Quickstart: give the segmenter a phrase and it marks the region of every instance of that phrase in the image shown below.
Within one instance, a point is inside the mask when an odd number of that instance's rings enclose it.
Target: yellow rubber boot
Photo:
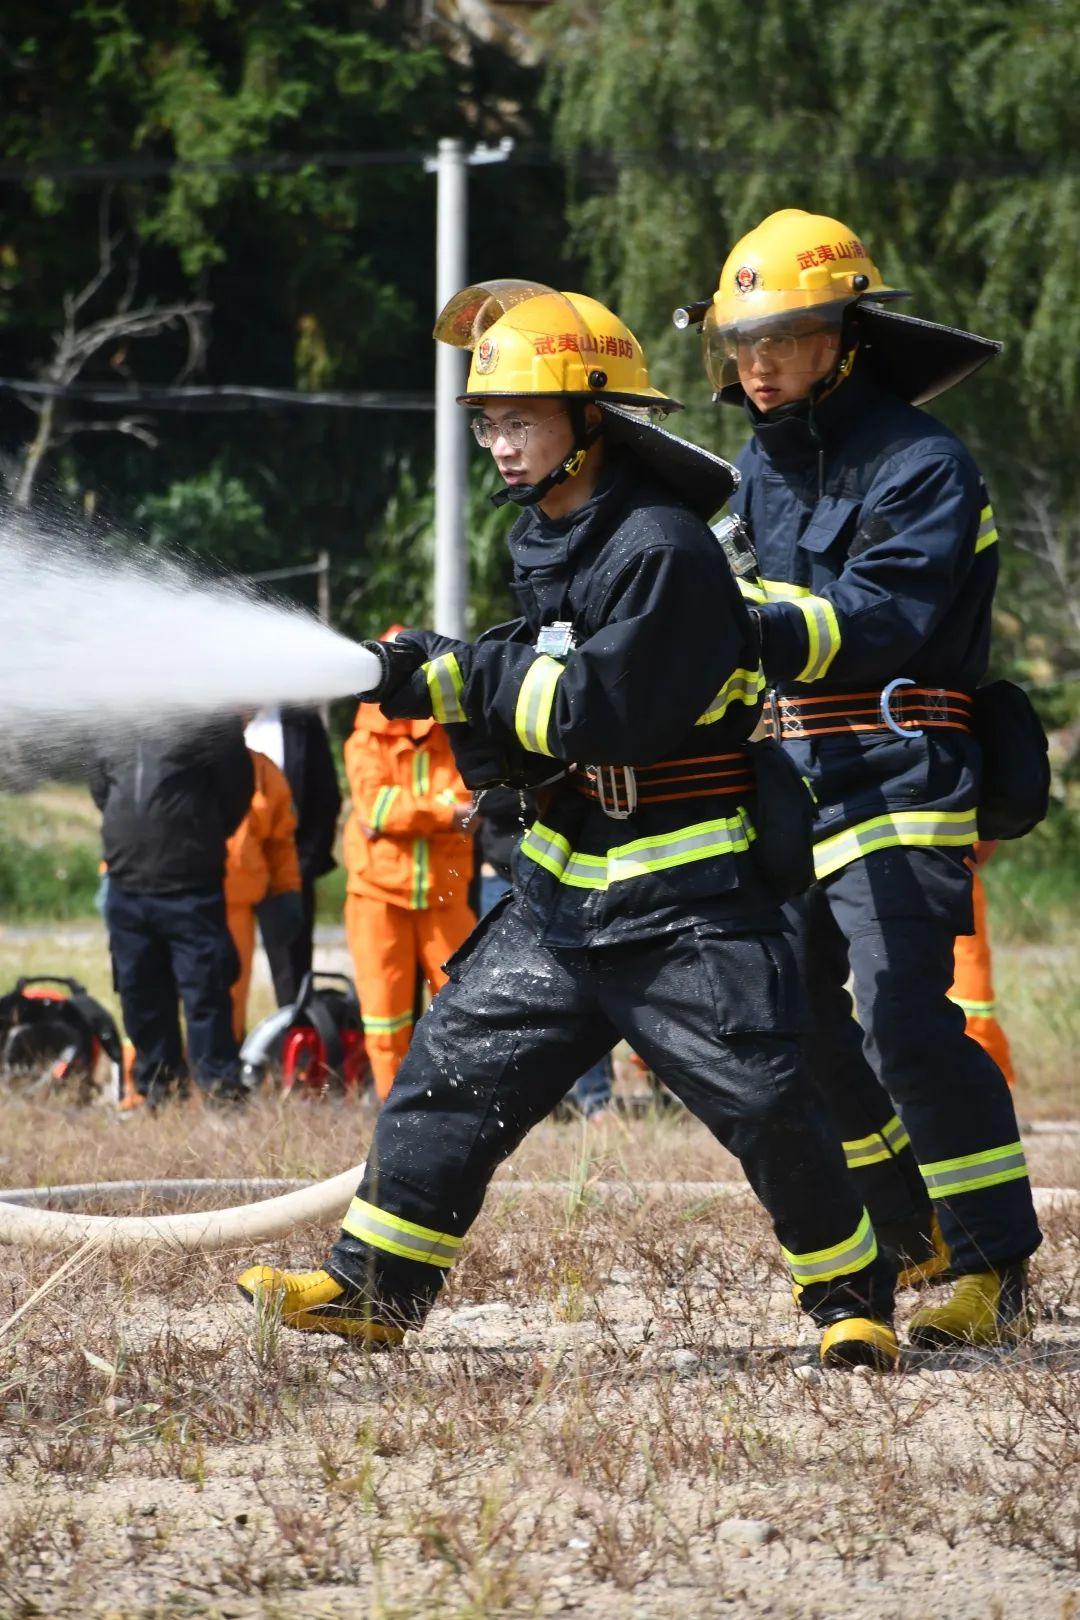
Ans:
[[[896,1285],[897,1289],[904,1288],[919,1289],[943,1275],[950,1267],[950,1253],[935,1212],[932,1216],[929,1238],[930,1249],[928,1253],[916,1259],[901,1254],[899,1258],[900,1264]]]
[[[336,1334],[370,1348],[387,1348],[400,1343],[405,1329],[372,1320],[370,1303],[352,1295],[323,1269],[296,1274],[261,1264],[246,1269],[237,1280],[237,1286],[244,1297],[257,1307],[280,1304],[282,1324],[299,1332]]]
[[[897,1365],[900,1351],[897,1336],[890,1323],[880,1319],[851,1316],[840,1318],[825,1329],[819,1348],[819,1356],[822,1367],[847,1369],[864,1365],[883,1372],[892,1371]]]
[[[963,1346],[988,1346],[1014,1344],[1034,1332],[1034,1321],[1028,1297],[1025,1264],[1020,1263],[961,1276],[955,1284],[951,1297],[941,1305],[923,1307],[913,1315],[909,1329],[909,1340],[914,1347],[929,1349]]]

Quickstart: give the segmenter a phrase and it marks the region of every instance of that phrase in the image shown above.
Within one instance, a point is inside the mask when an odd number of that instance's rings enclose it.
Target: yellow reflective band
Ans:
[[[422,666],[429,692],[433,717],[441,724],[463,722],[468,718],[461,703],[463,679],[456,655],[452,653],[442,655]]]
[[[411,1026],[413,1022],[413,1009],[395,1016],[377,1017],[362,1013],[362,1021],[365,1032],[373,1034],[389,1034],[398,1032]]]
[[[551,757],[553,752],[548,737],[551,712],[558,683],[565,672],[563,664],[546,654],[539,654],[529,668],[520,687],[515,712],[515,728],[518,739],[525,750]]]
[[[452,1235],[436,1231],[393,1215],[355,1196],[342,1222],[342,1229],[350,1235],[376,1248],[404,1258],[424,1262],[444,1269],[454,1264],[463,1240]]]
[[[413,874],[410,909],[427,909],[427,892],[429,876],[429,845],[426,839],[413,840]]]
[[[987,505],[980,512],[980,524],[977,534],[975,548],[976,555],[997,542],[999,537],[991,505]]]
[[[860,1222],[853,1236],[827,1249],[803,1254],[794,1253],[782,1247],[783,1255],[789,1266],[794,1281],[801,1286],[829,1281],[837,1277],[850,1274],[867,1267],[876,1257],[879,1250],[868,1212],[864,1209]]]
[[[949,992],[949,998],[957,1004],[968,1018],[993,1018],[996,1013],[996,1001],[973,1001],[964,999]]]
[[[1022,1144],[1018,1141],[1001,1147],[921,1166],[929,1196],[933,1199],[952,1197],[1015,1180],[1026,1179],[1028,1172]]]
[[[560,882],[571,887],[604,890],[614,884],[701,860],[748,850],[756,835],[748,816],[741,811],[732,816],[690,825],[670,834],[639,839],[625,845],[609,848],[605,857],[575,852],[563,836],[538,821],[531,826],[520,845],[521,854],[550,872]]]
[[[808,653],[806,664],[794,679],[799,682],[812,682],[824,678],[841,645],[841,635],[836,614],[832,604],[824,598],[806,594],[793,599],[793,604],[803,615],[807,627]]]
[[[794,600],[811,597],[813,593],[809,587],[794,584],[784,581],[762,579],[760,583],[766,600],[770,601],[789,600]]]
[[[900,846],[917,847],[947,847],[974,844],[977,837],[977,812],[973,809],[959,812],[931,811],[908,811],[883,814],[819,841],[814,848],[815,875],[819,881],[853,861],[880,848]]]
[[[860,1169],[876,1163],[892,1160],[893,1155],[881,1135],[875,1133],[866,1137],[849,1141],[845,1140],[842,1144],[848,1169]]]
[[[880,1133],[895,1153],[899,1152],[910,1145],[910,1139],[900,1120],[895,1114],[882,1128]]]
[[[766,595],[762,586],[738,576],[736,582],[743,599],[756,604],[763,604],[766,600]]]
[[[419,750],[413,755],[412,768],[412,781],[413,795],[419,797],[424,796],[428,793],[430,786],[430,757],[425,750]]]
[[[373,808],[371,825],[373,831],[379,832],[383,827],[393,801],[400,791],[399,787],[393,786],[380,789],[376,797]]]
[[[719,721],[733,702],[754,706],[767,684],[761,666],[755,671],[741,668],[736,669],[721,688],[705,713],[694,723],[697,727]]]

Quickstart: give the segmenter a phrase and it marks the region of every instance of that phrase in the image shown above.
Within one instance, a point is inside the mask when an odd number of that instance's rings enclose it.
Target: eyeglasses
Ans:
[[[484,448],[490,448],[499,437],[512,449],[521,449],[526,446],[530,432],[542,430],[567,415],[564,410],[536,422],[528,422],[518,419],[512,419],[496,422],[484,416],[474,417],[470,425],[477,443]]]
[[[793,333],[773,333],[754,338],[740,336],[736,333],[729,333],[724,340],[725,351],[730,358],[746,361],[754,355],[764,359],[781,361],[793,359],[799,352],[799,346],[805,339],[830,332],[836,329],[828,326],[820,326]]]

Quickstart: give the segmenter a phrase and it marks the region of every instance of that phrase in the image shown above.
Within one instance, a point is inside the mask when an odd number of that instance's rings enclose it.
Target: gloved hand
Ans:
[[[381,703],[395,694],[428,658],[423,646],[409,639],[408,633],[401,633],[392,641],[367,640],[359,644],[379,661],[381,673],[378,685],[360,695],[362,700]]]
[[[302,898],[299,891],[289,890],[269,896],[257,905],[255,910],[264,945],[269,949],[287,946],[293,941],[302,928],[304,919]]]
[[[426,677],[421,671],[421,666],[448,653],[456,654],[463,677],[468,675],[473,650],[471,644],[441,635],[434,631],[408,630],[399,634],[392,643],[385,644],[395,662],[393,666],[395,672],[385,694],[379,693],[378,700],[385,717],[392,719],[430,718],[432,714],[431,696]],[[408,667],[407,675],[400,675]]]
[[[508,763],[494,743],[484,732],[467,723],[448,724],[445,729],[450,742],[457,768],[464,784],[470,791],[476,792],[506,781],[509,770]]]

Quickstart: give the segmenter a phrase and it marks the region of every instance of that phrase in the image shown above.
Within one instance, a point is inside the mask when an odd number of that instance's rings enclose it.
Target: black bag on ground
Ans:
[[[982,787],[978,812],[978,837],[988,840],[1007,840],[1022,837],[1046,817],[1048,811],[1050,780],[1047,735],[1027,694],[1017,685],[1004,679],[979,687],[974,694],[973,729],[983,754]]]
[[[784,901],[803,893],[815,880],[813,852],[814,802],[811,792],[795,764],[775,739],[768,739],[746,745],[746,752],[755,774],[756,798],[753,821],[757,836],[752,849],[759,873],[775,899]]]

